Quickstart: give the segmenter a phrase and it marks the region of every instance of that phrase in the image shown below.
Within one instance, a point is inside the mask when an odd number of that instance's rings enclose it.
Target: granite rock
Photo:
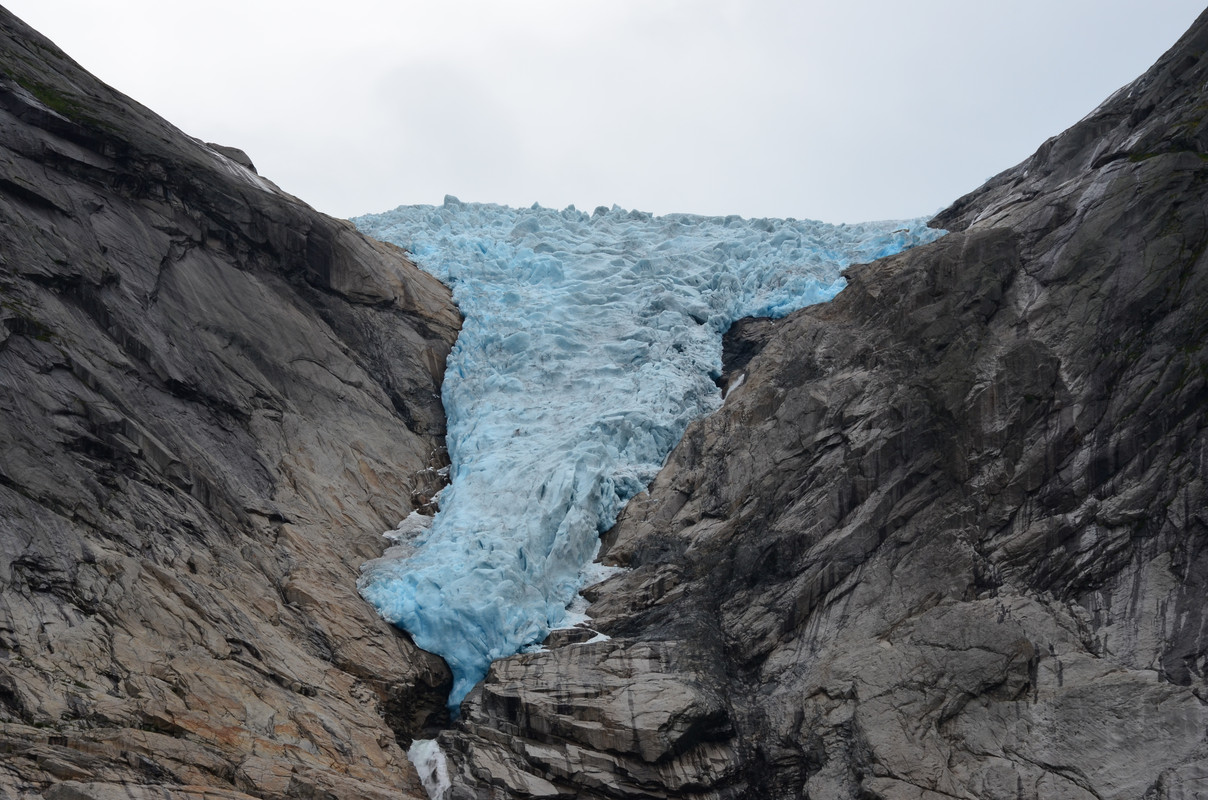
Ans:
[[[450,678],[443,661],[419,650],[356,596],[358,565],[385,549],[380,534],[425,502],[442,484],[444,418],[439,397],[444,361],[461,322],[447,290],[393,247],[367,240],[348,223],[322,216],[257,174],[242,150],[201,143],[93,78],[41,36],[0,9],[0,753],[0,797],[65,800],[424,797],[404,751],[414,734],[441,721]]]
[[[848,271],[849,286],[833,301],[786,318],[738,325],[728,345],[723,409],[692,425],[647,492],[631,502],[605,540],[605,562],[629,569],[588,590],[592,627],[613,638],[506,659],[463,706],[463,720],[440,738],[452,764],[455,797],[661,798],[1114,799],[1208,797],[1208,484],[1208,126],[1202,88],[1208,84],[1208,14],[1149,71],[1026,161],[955,204],[932,223],[953,232],[930,245]],[[622,714],[626,691],[652,713]],[[662,713],[692,735],[665,736]]]

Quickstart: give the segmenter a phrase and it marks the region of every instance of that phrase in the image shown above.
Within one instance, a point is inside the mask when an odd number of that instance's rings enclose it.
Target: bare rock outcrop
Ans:
[[[1149,72],[1029,159],[943,212],[934,223],[953,232],[931,245],[848,271],[849,286],[831,303],[737,330],[733,362],[745,377],[731,381],[723,409],[692,426],[648,491],[634,500],[605,538],[606,560],[630,569],[591,589],[593,627],[613,637],[500,661],[463,706],[463,722],[440,737],[453,765],[455,798],[790,798],[1162,800],[1208,796],[1208,127],[1208,19],[1206,14]]]
[[[436,491],[444,458],[440,382],[460,321],[446,288],[414,267],[399,250],[361,237],[349,223],[322,216],[255,173],[242,151],[200,143],[88,75],[45,39],[0,8],[0,754],[0,797],[62,800],[425,797],[402,749],[417,731],[440,719],[450,678],[446,666],[378,618],[354,591],[358,564],[381,553],[380,536]]]

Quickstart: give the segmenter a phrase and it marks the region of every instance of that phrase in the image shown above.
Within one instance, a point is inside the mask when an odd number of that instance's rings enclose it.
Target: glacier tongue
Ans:
[[[650,214],[600,207],[591,215],[573,209],[518,209],[446,199],[445,205],[404,207],[354,220],[362,232],[407,248],[421,266],[450,285],[466,321],[448,363],[443,391],[452,479],[432,526],[418,530],[411,547],[365,565],[359,591],[390,621],[409,631],[418,645],[445,658],[454,673],[453,708],[485,674],[490,662],[539,641],[561,622],[579,587],[580,572],[625,502],[649,483],[689,422],[719,407],[720,340],[731,323],[742,316],[775,316],[831,298],[844,286],[841,270],[939,237],[920,220],[835,226],[811,221]]]

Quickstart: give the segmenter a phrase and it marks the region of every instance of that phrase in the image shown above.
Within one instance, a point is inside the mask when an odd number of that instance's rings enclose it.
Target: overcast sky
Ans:
[[[933,212],[1029,154],[1147,68],[1195,20],[1204,0],[830,0],[366,0],[267,2],[260,0],[0,0],[100,78],[161,114],[193,136],[246,149],[261,173],[324,212],[344,217],[414,203],[440,203],[446,192],[470,201],[559,207],[613,205],[650,211],[813,218],[836,222],[916,216]]]

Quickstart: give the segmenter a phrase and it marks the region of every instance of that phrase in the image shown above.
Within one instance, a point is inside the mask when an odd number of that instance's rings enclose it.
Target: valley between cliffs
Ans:
[[[1073,127],[935,218],[942,240],[847,271],[848,286],[834,301],[777,320],[742,320],[729,333],[724,407],[692,425],[659,474],[604,536],[603,560],[628,570],[587,590],[599,642],[563,633],[544,651],[498,660],[437,739],[450,760],[450,798],[778,798],[917,800],[1172,800],[1208,796],[1208,256],[1208,14],[1148,71]],[[440,728],[451,674],[356,596],[357,567],[382,552],[380,533],[431,500],[445,462],[440,380],[461,321],[446,289],[394,249],[276,189],[239,150],[198,142],[90,76],[47,40],[0,9],[0,798],[63,800],[337,800],[427,797],[403,748]]]

